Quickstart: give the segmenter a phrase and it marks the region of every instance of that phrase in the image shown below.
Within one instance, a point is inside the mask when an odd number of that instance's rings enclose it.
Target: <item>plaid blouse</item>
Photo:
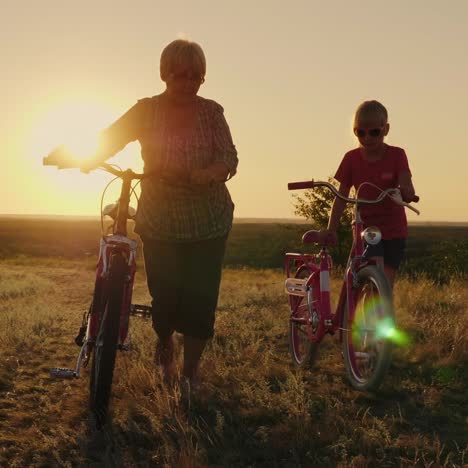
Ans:
[[[235,174],[238,162],[236,150],[221,106],[214,101],[197,96],[197,111],[194,132],[184,138],[167,128],[164,107],[160,105],[160,95],[140,100],[118,120],[102,133],[104,147],[107,155],[115,154],[132,141],[139,140],[146,173],[158,169],[176,169],[188,175],[195,169],[202,169],[218,161],[222,161],[227,165],[231,177]],[[157,179],[150,176],[142,180],[140,201],[136,221],[135,231],[144,238],[182,242],[217,238],[226,235],[230,230],[232,225],[234,205],[224,183],[219,182],[206,187],[192,188],[162,183]]]

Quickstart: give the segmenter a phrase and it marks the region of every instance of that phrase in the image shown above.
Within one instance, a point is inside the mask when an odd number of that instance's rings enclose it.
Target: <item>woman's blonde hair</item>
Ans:
[[[368,100],[370,101],[365,101],[359,105],[355,113],[354,122],[354,127],[360,122],[378,119],[381,118],[383,125],[387,123],[388,119],[388,113],[386,108],[379,102],[375,100]]]
[[[160,75],[162,80],[166,81],[168,75],[172,73],[176,68],[180,67],[187,68],[204,78],[206,71],[206,61],[204,53],[200,45],[194,42],[184,39],[177,39],[167,45],[162,52],[160,60]]]

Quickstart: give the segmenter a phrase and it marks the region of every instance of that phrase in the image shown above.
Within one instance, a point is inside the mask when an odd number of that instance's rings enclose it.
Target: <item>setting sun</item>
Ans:
[[[116,116],[115,110],[105,105],[90,101],[68,101],[50,107],[38,116],[36,124],[33,124],[32,146],[45,155],[60,144],[67,145],[74,157],[81,159],[89,158],[96,149],[98,132],[112,122]]]
[[[63,145],[70,151],[71,158],[79,160],[91,157],[96,149],[98,133],[112,123],[119,115],[119,109],[102,100],[78,99],[64,100],[45,106],[43,111],[37,113],[32,120],[28,153],[32,159],[32,166],[40,165],[43,158],[58,146]],[[78,169],[70,169],[58,170],[54,167],[41,167],[41,180],[32,176],[28,189],[36,191],[38,205],[41,199],[45,212],[50,204],[55,206],[57,211],[75,215],[98,215],[101,192],[112,177],[98,170],[85,175]],[[138,148],[131,144],[118,155],[115,162],[120,163],[124,169],[129,167],[137,171],[141,170],[142,164]],[[113,202],[118,196],[119,184],[114,184],[106,196],[106,202]],[[38,212],[43,212],[39,207]]]

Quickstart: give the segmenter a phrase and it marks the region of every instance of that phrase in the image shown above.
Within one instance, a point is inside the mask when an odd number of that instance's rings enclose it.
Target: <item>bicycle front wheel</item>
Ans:
[[[94,347],[90,383],[90,409],[95,419],[96,425],[99,430],[102,427],[106,420],[111,391],[115,360],[118,343],[120,317],[123,303],[124,294],[125,278],[127,266],[125,258],[119,254],[113,254],[110,259],[108,283],[106,289],[106,294],[104,310],[100,325],[99,333]]]
[[[292,313],[290,318],[289,337],[289,347],[292,359],[295,366],[304,368],[311,367],[315,361],[318,354],[318,348],[319,344],[310,340],[308,328],[309,326],[313,335],[319,321],[319,317],[316,311],[311,312],[308,296],[290,296],[290,304]],[[308,278],[312,272],[305,266],[301,266],[295,274],[295,278],[304,279]]]
[[[390,340],[392,330],[395,330],[395,320],[392,296],[392,289],[384,272],[376,266],[367,266],[357,272],[358,288],[353,290],[353,296],[354,310],[350,310],[348,304],[344,312],[343,352],[346,370],[351,384],[354,388],[367,391],[376,390],[379,386],[391,362],[393,344]]]

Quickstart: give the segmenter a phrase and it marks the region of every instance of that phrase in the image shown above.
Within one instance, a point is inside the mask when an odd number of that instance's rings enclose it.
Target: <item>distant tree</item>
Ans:
[[[329,217],[331,209],[335,196],[330,190],[324,187],[319,187],[304,191],[301,195],[297,194],[293,194],[294,202],[294,213],[299,216],[303,217],[310,221],[315,229],[326,229],[328,224]],[[353,218],[353,209],[352,205],[348,204],[341,218],[337,229],[338,245],[331,249],[332,256],[336,262],[343,265],[346,263],[352,239],[351,223]],[[330,176],[327,181],[338,188],[336,181]]]

